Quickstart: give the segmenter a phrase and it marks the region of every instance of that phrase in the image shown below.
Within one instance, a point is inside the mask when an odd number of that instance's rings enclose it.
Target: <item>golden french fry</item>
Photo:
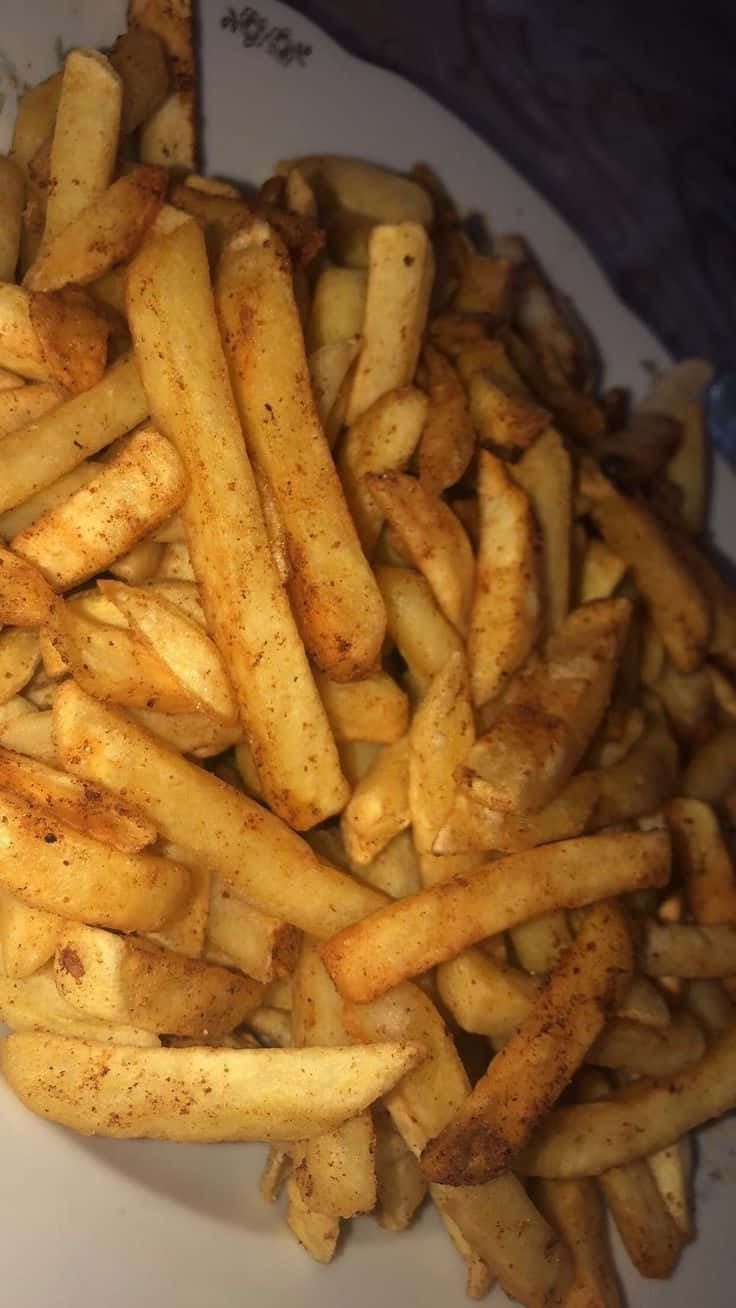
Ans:
[[[557,795],[573,772],[607,708],[632,609],[625,598],[598,601],[575,609],[546,646],[544,660],[530,663],[510,685],[491,730],[471,748],[462,771],[473,797],[493,808],[522,813],[539,810]]]
[[[291,1155],[288,1149],[275,1145],[270,1146],[259,1184],[259,1193],[265,1202],[275,1202],[280,1196],[284,1184],[288,1178],[291,1168]]]
[[[585,1056],[631,977],[633,952],[626,920],[619,906],[612,901],[588,909],[576,940],[515,1034],[496,1057],[449,1124],[422,1150],[422,1170],[431,1180],[454,1185],[481,1184],[504,1171],[558,1097]]]
[[[691,1137],[684,1137],[675,1144],[650,1156],[647,1161],[663,1201],[673,1219],[681,1237],[686,1241],[693,1239],[695,1234],[690,1193],[693,1167],[693,1150]]]
[[[165,544],[163,553],[155,575],[155,579],[166,580],[195,582],[195,575],[188,546],[184,540]]]
[[[242,729],[239,723],[229,727],[200,712],[170,713],[144,708],[129,708],[131,717],[155,737],[171,748],[183,754],[190,754],[198,758],[206,758],[214,756],[234,745],[239,745],[242,740]]]
[[[426,578],[442,611],[462,635],[467,631],[474,580],[474,560],[471,546],[464,528],[449,506],[442,500],[427,494],[417,479],[396,471],[377,474],[366,474],[364,481],[371,495],[398,536],[410,559]]]
[[[325,1264],[331,1261],[336,1251],[340,1229],[340,1222],[339,1218],[323,1214],[310,1207],[296,1183],[293,1173],[288,1178],[286,1185],[287,1196],[286,1220],[289,1227],[304,1248],[316,1262]]]
[[[16,897],[3,891],[0,895],[0,972],[11,978],[24,978],[32,975],[53,957],[60,928],[63,924],[63,919],[55,914],[32,908]]]
[[[0,1048],[0,1065],[8,1083],[30,1111],[80,1131],[118,1138],[149,1138],[212,1142],[226,1140],[282,1140],[307,1138],[331,1128],[362,1111],[424,1058],[420,1045],[393,1042],[353,1048],[315,1050],[176,1048],[143,1050],[117,1047],[43,1033],[21,1032],[7,1037]],[[182,1116],[182,1103],[190,1110]]]
[[[193,622],[178,608],[146,588],[128,587],[121,583],[100,582],[103,593],[114,602],[130,622],[131,627],[153,654],[160,658],[189,695],[195,709],[208,714],[226,725],[231,725],[238,721],[237,704],[217,648],[197,623]]]
[[[422,886],[417,856],[411,834],[408,829],[395,837],[367,864],[361,865],[348,859],[348,870],[354,872],[371,885],[395,899],[414,893]]]
[[[650,1169],[645,1160],[636,1160],[623,1167],[613,1168],[599,1175],[598,1182],[626,1251],[640,1274],[647,1277],[666,1278],[672,1274],[682,1248],[683,1240],[671,1215],[666,1206]]]
[[[105,190],[111,180],[117,157],[122,99],[122,83],[109,61],[96,51],[83,48],[73,50],[66,56],[51,146],[49,184],[43,241],[44,245],[71,223]]]
[[[547,634],[559,630],[568,612],[570,603],[572,487],[573,473],[570,455],[557,431],[549,427],[531,447],[513,469],[513,475],[528,496],[540,527],[542,536],[543,614],[544,629]]]
[[[363,348],[356,367],[347,412],[349,426],[385,392],[410,383],[414,374],[424,331],[434,270],[432,248],[425,229],[414,220],[376,226],[370,234],[368,250],[368,275],[364,316],[361,329]]]
[[[593,600],[610,597],[616,591],[626,572],[626,564],[616,555],[597,537],[591,537],[586,540],[578,584],[579,603],[585,603]]]
[[[674,855],[680,867],[690,910],[696,922],[708,925],[736,925],[736,871],[716,815],[708,805],[694,799],[677,798],[669,804],[666,811],[667,824],[672,836]]]
[[[307,844],[278,818],[221,780],[167,749],[129,719],[92,699],[71,682],[58,691],[54,707],[57,747],[68,771],[120,793],[154,822],[161,835],[178,844],[263,911],[316,935],[326,935],[348,921],[356,920],[385,902],[382,895],[318,860]]]
[[[487,370],[479,369],[472,372],[467,382],[470,415],[480,441],[484,444],[512,455],[533,445],[549,425],[550,413],[524,395],[509,391],[497,384]]]
[[[93,787],[36,759],[12,752],[6,748],[0,748],[0,787],[44,810],[50,816],[57,816],[73,827],[124,852],[136,853],[156,840],[156,831],[152,824],[122,800],[98,787]]]
[[[178,916],[156,931],[145,933],[145,938],[166,949],[193,959],[201,959],[205,953],[206,932],[209,913],[211,874],[188,856],[180,847],[169,842],[161,842],[159,851],[163,856],[188,867],[190,874],[190,891],[185,908]]]
[[[516,925],[509,934],[514,953],[521,967],[531,974],[543,975],[557,969],[574,941],[566,913],[558,908],[533,917]]]
[[[53,593],[41,574],[34,566],[10,551],[0,547],[0,622],[20,627],[37,628],[45,622],[54,603]]]
[[[0,850],[0,883],[3,889],[35,907],[67,917],[124,930],[155,930],[182,909],[189,886],[189,875],[184,867],[147,853],[126,854],[81,832],[25,800],[3,793],[0,799],[3,827],[2,846]]]
[[[24,178],[18,163],[13,159],[0,154],[0,282],[9,282],[14,280],[19,253],[21,229],[21,220],[24,201]]]
[[[18,628],[8,628],[0,634],[0,705],[10,700],[27,685],[40,661],[40,652],[37,631]]]
[[[18,109],[14,125],[11,156],[26,177],[28,172],[28,166],[39,148],[49,136],[53,128],[61,92],[63,73],[59,72],[23,92],[19,99]]]
[[[463,1029],[495,1039],[506,1040],[514,1033],[526,1017],[541,988],[541,982],[520,969],[491,959],[482,949],[473,946],[437,968],[437,988],[443,1003]]]
[[[207,931],[208,950],[229,956],[242,971],[256,980],[265,983],[290,974],[296,965],[300,941],[299,932],[287,923],[268,916],[236,896],[218,876],[212,876]]]
[[[119,1026],[89,1018],[77,1011],[61,997],[55,985],[52,965],[47,965],[30,975],[17,978],[5,977],[0,970],[0,1019],[16,1031],[42,1032],[140,1048],[159,1047],[159,1041],[155,1034],[138,1028]]]
[[[97,928],[69,922],[62,927],[57,940],[54,965],[56,987],[69,1004],[89,1017],[158,1032],[199,1038],[224,1036],[237,1027],[260,1002],[263,986],[241,974],[148,945]]]
[[[376,1218],[380,1226],[389,1231],[401,1231],[408,1228],[426,1196],[427,1185],[416,1158],[392,1123],[389,1115],[382,1110],[374,1110],[375,1141],[375,1164],[377,1184]]]
[[[535,1138],[517,1158],[515,1165],[522,1173],[548,1177],[597,1175],[613,1167],[619,1167],[671,1145],[688,1131],[729,1110],[736,1102],[736,1029],[732,1028],[716,1040],[702,1059],[676,1076],[660,1081],[636,1083],[603,1100],[554,1109],[540,1128]]]
[[[406,662],[416,683],[424,691],[452,653],[462,652],[463,646],[458,633],[442,612],[425,577],[410,568],[381,565],[376,568],[376,578],[382,594],[387,614],[388,631]]]
[[[111,64],[121,79],[123,90],[121,121],[121,136],[128,136],[138,128],[165,99],[169,85],[169,76],[162,42],[154,32],[135,25],[118,37],[108,56]]]
[[[468,655],[474,704],[480,705],[493,698],[503,689],[510,675],[518,669],[534,646],[541,624],[540,590],[541,586],[537,535],[531,507],[525,493],[514,485],[502,462],[486,451],[479,454],[478,470],[479,540],[475,584],[468,637]]]
[[[708,647],[711,625],[711,614],[707,597],[688,568],[671,546],[662,527],[650,512],[639,502],[621,495],[603,475],[586,463],[582,488],[592,501],[590,512],[608,547],[626,563],[648,607],[652,619],[676,668],[683,672],[693,671],[699,666]]]
[[[607,1230],[605,1211],[598,1189],[592,1180],[584,1178],[577,1180],[537,1181],[532,1190],[533,1198],[543,1214],[569,1248],[574,1261],[575,1279],[564,1300],[565,1308],[623,1308]]]
[[[32,291],[55,291],[71,283],[86,285],[100,277],[116,264],[126,261],[138,247],[162,204],[166,186],[166,175],[161,168],[138,166],[119,178],[91,200],[88,206],[54,235],[45,240],[37,258],[26,275],[23,283]]]
[[[17,386],[0,394],[0,438],[33,422],[58,405],[66,396],[64,389],[53,382]],[[0,534],[6,536],[10,534],[4,529],[3,522],[4,514],[0,521]]]
[[[323,674],[315,673],[315,680],[336,740],[343,742],[355,740],[389,744],[399,739],[405,732],[408,724],[409,708],[407,696],[388,673],[382,670],[355,682],[343,683],[333,681]]]
[[[273,490],[283,525],[291,564],[290,591],[305,642],[318,666],[336,680],[351,680],[370,671],[376,664],[385,628],[383,605],[361,550],[307,386],[304,350],[291,287],[291,275],[286,252],[275,233],[263,222],[255,222],[231,239],[218,267],[216,294],[231,375],[247,443]]]
[[[562,1295],[570,1276],[570,1259],[512,1172],[482,1186],[463,1187],[430,1186],[430,1194],[443,1219],[448,1215],[459,1229],[469,1249],[484,1262],[508,1293],[534,1308],[542,1308]],[[426,1061],[403,1079],[384,1101],[395,1125],[414,1154],[419,1157],[427,1142],[447,1125],[470,1091],[468,1078],[447,1027],[427,995],[414,985],[401,985],[371,1004],[347,1004],[343,1018],[351,1035],[360,1040],[409,1039],[418,1040],[427,1052]]]
[[[15,537],[12,542],[12,550],[36,565],[56,590],[65,590],[104,570],[150,530],[166,519],[183,501],[187,488],[184,470],[174,447],[151,427],[137,432],[110,462],[102,467],[96,477]]]
[[[464,388],[451,361],[432,345],[426,344],[421,358],[426,370],[429,405],[417,455],[419,480],[430,495],[439,494],[459,481],[467,469],[475,449],[475,436]]]
[[[109,569],[113,576],[132,585],[140,585],[156,576],[163,556],[164,546],[146,537],[140,541],[124,554],[110,564]]]
[[[147,417],[148,408],[133,358],[127,358],[112,366],[96,385],[56,406],[36,421],[5,436],[2,441],[4,474],[0,498],[0,512],[15,507],[75,468],[88,456],[97,452]]]
[[[435,853],[449,855],[466,853],[470,851],[495,850],[506,853],[519,852],[562,839],[566,839],[583,834],[594,815],[600,792],[599,775],[591,770],[575,775],[549,804],[534,813],[519,815],[489,808],[476,800],[462,786],[454,793],[452,806],[434,840],[433,849]]]
[[[73,394],[87,389],[101,379],[106,366],[110,331],[110,323],[86,293],[75,287],[68,286],[58,293],[38,291],[31,294],[29,307],[31,324],[36,333],[42,354],[53,379]]]
[[[328,420],[337,401],[346,378],[360,351],[361,343],[359,336],[354,336],[322,347],[308,356],[308,365],[314,402],[320,422],[326,431]]]
[[[0,727],[0,746],[54,765],[56,758],[55,744],[53,739],[51,711],[41,712],[33,711],[32,704],[24,702],[26,711],[4,721]],[[8,703],[0,708],[8,708]]]
[[[468,670],[465,660],[459,653],[454,653],[436,675],[414,715],[409,734],[408,785],[408,807],[418,853],[431,853],[437,835],[452,807],[456,789],[454,771],[467,754],[475,735]]]
[[[383,749],[356,786],[340,820],[340,827],[345,849],[351,864],[360,869],[371,862],[394,838],[412,823],[409,805],[409,738],[405,735]]]
[[[141,159],[148,163],[191,169],[196,167],[197,144],[196,121],[196,74],[191,7],[190,0],[130,0],[127,22],[134,33],[140,28],[158,36],[163,44],[171,81],[170,93],[159,107],[154,110],[142,125],[138,144]]]
[[[383,512],[374,500],[364,479],[367,473],[379,473],[406,468],[422,432],[427,412],[427,397],[412,385],[385,392],[350,427],[340,445],[338,467],[345,496],[364,550],[371,557],[383,523]]]
[[[43,382],[52,382],[57,380],[46,356],[31,318],[31,295],[26,289],[8,282],[0,285],[0,365],[18,374],[19,378]]]
[[[310,354],[326,345],[360,335],[363,321],[367,280],[365,271],[328,265],[320,273],[313,290],[306,333],[307,347]]]
[[[323,958],[340,992],[354,1002],[364,1002],[407,977],[417,975],[480,940],[553,909],[580,906],[630,890],[666,884],[669,877],[670,848],[668,835],[661,831],[583,837],[492,861],[456,880],[437,885],[375,911],[370,917],[340,931],[323,946]]]
[[[682,795],[711,804],[717,804],[724,795],[736,782],[736,725],[727,724],[716,729],[692,754],[684,771],[681,784]]]
[[[345,209],[383,223],[417,222],[428,226],[432,224],[433,212],[432,201],[426,189],[415,181],[361,160],[334,155],[312,155],[280,161],[276,171],[284,176],[296,167],[313,189],[321,212],[329,213],[333,208]]]
[[[131,323],[158,421],[172,436],[190,475],[190,491],[183,512],[211,633],[222,654],[233,684],[268,799],[299,826],[308,826],[340,808],[346,795],[335,748],[282,587],[271,559],[259,501],[228,384],[215,318],[201,234],[193,223],[138,254],[129,279]],[[202,362],[203,391],[191,384],[192,349]],[[195,322],[177,307],[181,298],[195,297],[200,317]],[[167,323],[166,356],[160,359],[159,341]],[[211,403],[219,414],[215,437],[209,416]],[[168,384],[172,373],[186,380],[175,390]],[[198,475],[202,457],[208,465],[208,477]],[[253,585],[244,591],[241,576],[251,576]]]

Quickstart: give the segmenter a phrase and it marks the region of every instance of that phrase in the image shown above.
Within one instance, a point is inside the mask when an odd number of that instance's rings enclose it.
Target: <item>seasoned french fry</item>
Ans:
[[[404,831],[392,839],[370,863],[361,865],[349,861],[349,870],[354,872],[371,885],[394,899],[402,898],[419,890],[422,884],[416,852],[410,831]]]
[[[13,895],[3,891],[0,896],[0,972],[13,979],[29,977],[53,957],[63,919],[55,914],[31,907]]]
[[[673,842],[673,851],[681,870],[690,911],[697,922],[708,925],[736,925],[736,872],[716,815],[710,807],[698,800],[680,798],[672,801],[667,807],[666,815]]]
[[[594,1175],[647,1156],[674,1143],[686,1132],[730,1109],[736,1101],[736,1031],[732,1028],[716,1040],[702,1059],[673,1078],[629,1086],[606,1099],[597,1102],[556,1108],[551,1112],[534,1139],[518,1157],[515,1164],[521,1172],[531,1175],[572,1177]]]
[[[364,343],[354,376],[347,412],[347,420],[350,425],[385,392],[408,384],[413,378],[425,325],[434,269],[431,244],[424,228],[416,220],[376,226],[370,234],[368,253],[368,275],[364,316],[361,331]]]
[[[310,354],[326,345],[360,335],[363,322],[367,279],[365,271],[328,265],[320,273],[313,290],[306,333],[307,347]]]
[[[0,394],[0,438],[33,422],[58,405],[67,396],[63,388],[52,382],[17,386]],[[2,518],[0,518],[0,534],[9,535],[3,528]]]
[[[184,541],[166,543],[155,575],[155,579],[195,582],[195,575],[188,546]]]
[[[40,654],[37,631],[18,628],[9,628],[0,633],[0,704],[5,703],[19,693],[29,682],[40,660]]]
[[[11,750],[48,763],[53,766],[56,760],[55,744],[53,739],[51,711],[41,712],[32,711],[32,705],[28,703],[24,712],[4,722],[0,728],[0,745],[7,750]]]
[[[472,372],[467,382],[470,413],[473,424],[482,443],[507,454],[512,455],[533,445],[549,425],[550,414],[530,398],[504,388],[495,382],[487,370],[479,369]]]
[[[415,222],[429,226],[432,222],[433,208],[431,199],[425,188],[413,180],[360,160],[334,155],[312,155],[280,161],[276,171],[284,176],[296,167],[314,190],[321,212],[337,207],[385,223]]]
[[[459,652],[450,656],[445,665],[436,675],[415,713],[409,734],[408,785],[408,806],[417,852],[432,853],[436,836],[452,807],[456,788],[454,778],[455,769],[466,755],[474,737],[474,725],[467,664]]]
[[[645,1160],[636,1160],[623,1167],[613,1168],[599,1175],[598,1182],[625,1248],[637,1270],[645,1277],[666,1278],[672,1274],[684,1242],[661,1196],[652,1173]]]
[[[553,800],[535,813],[520,815],[489,808],[476,800],[461,786],[454,795],[452,806],[435,838],[433,848],[435,853],[452,854],[491,849],[507,853],[519,852],[555,841],[583,834],[595,814],[601,788],[599,774],[592,770],[574,776]]]
[[[683,795],[711,804],[717,804],[726,792],[736,783],[736,725],[728,724],[716,729],[697,749],[691,756],[682,776],[681,789]]]
[[[154,32],[140,26],[134,26],[119,36],[108,56],[111,64],[121,79],[123,90],[121,121],[121,136],[128,136],[142,124],[165,99],[169,84],[169,79],[162,42]]]
[[[694,533],[702,529],[705,512],[707,481],[705,420],[702,403],[703,395],[713,376],[713,367],[703,359],[686,359],[656,379],[652,388],[640,407],[642,411],[666,415],[682,424],[678,446],[667,465],[667,476],[681,491],[680,515]]]
[[[191,5],[190,0],[130,0],[128,19],[133,32],[140,28],[158,35],[164,46],[171,80],[171,92],[145,121],[140,132],[139,153],[143,162],[190,169],[196,168],[197,152],[195,88],[195,70]]]
[[[405,733],[408,723],[409,708],[407,696],[387,672],[381,671],[355,682],[343,683],[334,681],[317,672],[315,678],[335,739],[342,743],[354,740],[390,744],[397,740]]]
[[[597,537],[591,537],[586,540],[578,584],[579,603],[585,603],[593,600],[610,597],[616,590],[627,570],[625,563],[616,555]]]
[[[109,61],[95,50],[83,48],[72,50],[66,57],[51,147],[49,184],[43,241],[44,245],[71,223],[104,191],[111,181],[117,155],[122,99],[122,83]]]
[[[47,619],[54,602],[53,593],[39,571],[31,564],[26,562],[10,551],[0,547],[0,622],[20,627],[37,628]]]
[[[118,559],[111,563],[109,569],[113,576],[132,585],[140,585],[156,576],[163,556],[164,546],[146,537],[140,541]]]
[[[335,680],[351,680],[374,669],[385,630],[384,606],[359,544],[308,388],[302,336],[293,299],[291,272],[286,250],[270,227],[257,221],[231,239],[217,269],[216,296],[233,385],[249,448],[268,480],[278,504],[292,567],[290,592],[306,645],[319,667]]]
[[[278,818],[214,776],[173,753],[126,717],[93,700],[71,682],[58,691],[54,707],[57,747],[68,771],[120,793],[124,788],[126,800],[147,814],[164,837],[180,845],[263,911],[319,936],[361,917],[384,902],[384,896],[319,861],[306,844]]]
[[[679,1142],[650,1156],[647,1162],[664,1203],[673,1218],[682,1239],[688,1241],[695,1237],[690,1193],[693,1162],[693,1151],[691,1137],[683,1137]]]
[[[736,925],[705,925],[647,922],[644,928],[640,951],[641,966],[647,975],[656,977],[673,976],[716,978],[736,973]]]
[[[422,1169],[431,1180],[453,1185],[481,1184],[504,1171],[566,1085],[605,1023],[606,1015],[614,1009],[632,973],[633,952],[626,919],[618,905],[611,901],[589,909],[575,942],[513,1037],[496,1057],[449,1124],[422,1150]]]
[[[76,1010],[62,998],[55,985],[52,965],[48,965],[30,975],[18,978],[5,977],[0,970],[0,1019],[15,1030],[52,1033],[62,1036],[71,1036],[95,1042],[99,1041],[139,1048],[152,1048],[160,1045],[157,1036],[151,1032],[127,1026],[119,1026],[87,1017]]]
[[[43,382],[52,382],[57,380],[50,364],[46,357],[31,318],[31,296],[29,292],[11,283],[0,284],[0,365],[16,373],[19,378]]]
[[[408,1228],[426,1196],[427,1185],[416,1158],[393,1125],[389,1116],[382,1110],[374,1110],[375,1141],[375,1162],[377,1185],[376,1220],[386,1231],[401,1231]]]
[[[59,72],[24,91],[19,100],[18,110],[14,125],[11,156],[27,178],[30,163],[40,146],[46,141],[53,129],[62,87],[63,72]]]
[[[236,896],[218,876],[212,876],[211,881],[210,901],[207,928],[208,951],[229,956],[242,971],[256,980],[267,983],[291,973],[297,961],[300,939],[298,931],[287,923],[268,916]]]
[[[328,421],[332,412],[336,405],[346,379],[360,351],[361,341],[357,335],[322,347],[308,356],[308,365],[314,401],[319,419],[332,447],[338,431],[328,432]]]
[[[508,812],[538,811],[556,795],[568,780],[602,719],[609,700],[631,612],[627,599],[610,599],[579,607],[569,615],[559,632],[547,643],[544,661],[530,664],[511,684],[496,719],[487,735],[479,739],[468,753],[463,772],[474,798]]]
[[[262,986],[249,978],[226,969],[138,943],[107,931],[76,923],[66,924],[60,929],[55,952],[55,983],[63,998],[86,1016],[158,1032],[201,1038],[223,1036],[238,1026],[261,1001]]]
[[[83,286],[93,282],[114,266],[129,259],[141,242],[162,204],[166,186],[166,176],[161,168],[138,166],[111,183],[103,192],[93,198],[87,207],[52,236],[45,240],[37,258],[26,275],[23,283],[32,291],[53,291],[73,283]]]
[[[388,630],[406,662],[417,685],[424,691],[452,653],[461,652],[463,647],[458,633],[442,612],[425,577],[410,568],[382,565],[376,568],[376,577],[386,606]]]
[[[459,1229],[470,1249],[486,1263],[506,1291],[532,1308],[544,1308],[558,1293],[561,1297],[570,1277],[569,1257],[511,1172],[481,1186],[463,1187],[430,1186],[430,1194],[442,1217],[448,1215]],[[403,1079],[384,1101],[395,1125],[414,1154],[419,1157],[428,1141],[446,1126],[470,1091],[467,1075],[442,1018],[427,995],[416,986],[402,985],[371,1004],[346,1004],[344,1019],[348,1030],[357,1039],[368,1041],[391,1038],[418,1040],[429,1054],[424,1063]]]
[[[715,709],[715,698],[711,679],[705,667],[701,667],[692,672],[682,674],[667,658],[657,679],[651,687],[663,705],[677,737],[688,745],[696,745],[709,734],[714,725]]]
[[[501,461],[483,450],[478,462],[479,547],[468,638],[468,655],[474,704],[480,705],[495,697],[504,687],[508,678],[522,664],[534,645],[541,626],[540,583],[537,535],[530,504],[524,492],[515,486]]]
[[[693,671],[699,666],[708,647],[711,625],[711,615],[707,598],[691,573],[672,548],[663,529],[649,511],[639,502],[621,495],[605,477],[586,464],[582,490],[592,499],[591,515],[609,548],[626,563],[648,607],[653,621],[676,668],[683,672]]]
[[[324,1214],[309,1206],[292,1173],[288,1178],[286,1185],[287,1195],[286,1222],[304,1248],[316,1262],[325,1264],[331,1261],[336,1251],[340,1227],[340,1218]]]
[[[642,1076],[658,1076],[673,1075],[702,1058],[705,1051],[705,1042],[701,1028],[688,1013],[674,1017],[668,1027],[658,1028],[619,1018],[611,1020],[588,1052],[589,1061],[602,1067],[622,1070]]]
[[[547,635],[560,629],[570,606],[572,483],[573,476],[571,458],[558,432],[553,428],[548,428],[524,455],[511,472],[528,496],[540,527],[542,539],[543,607],[544,629]]]
[[[209,913],[211,874],[188,856],[182,848],[169,842],[161,842],[159,851],[163,856],[188,867],[190,874],[190,892],[184,910],[175,918],[156,931],[145,933],[145,938],[165,949],[192,959],[201,959],[205,953],[206,932]]]
[[[541,982],[520,969],[491,959],[482,949],[476,947],[466,950],[437,968],[437,982],[438,992],[444,1004],[463,1029],[495,1039],[506,1040],[514,1033],[526,1017],[541,988]]]
[[[302,1139],[322,1132],[359,1113],[422,1060],[424,1051],[417,1044],[393,1042],[346,1049],[293,1050],[185,1048],[135,1050],[67,1038],[46,1033],[22,1032],[7,1037],[0,1047],[0,1063],[7,1082],[31,1111],[81,1131],[119,1138],[148,1138],[200,1141]],[[186,1116],[181,1114],[182,1102],[190,1109]]]
[[[564,1300],[565,1308],[623,1308],[606,1226],[605,1210],[596,1185],[591,1179],[539,1181],[532,1188],[532,1196],[540,1210],[569,1248],[574,1261],[575,1279]]]
[[[346,794],[335,747],[291,612],[271,556],[258,496],[228,382],[214,311],[203,239],[197,227],[189,223],[138,254],[127,284],[131,324],[157,423],[172,436],[189,476],[190,491],[182,512],[210,631],[226,663],[266,795],[271,803],[298,826],[308,826],[341,808]],[[200,359],[197,385],[192,385],[192,358]],[[194,293],[197,317],[183,310]],[[169,385],[173,376],[182,379],[182,387]],[[251,577],[251,587],[242,586],[242,577]],[[203,463],[209,469],[206,478],[199,473]]]
[[[24,201],[24,179],[18,163],[11,158],[0,155],[0,282],[13,282],[18,260],[21,230],[21,220]]]
[[[405,469],[421,435],[427,413],[427,397],[411,385],[386,392],[355,421],[346,433],[339,450],[338,467],[344,492],[363,548],[368,556],[372,555],[384,520],[383,512],[372,496],[364,479],[366,474]]]
[[[153,709],[129,707],[131,717],[154,736],[172,749],[199,758],[209,758],[243,741],[241,725],[227,726],[202,713],[188,712],[169,713]]]
[[[394,837],[409,826],[412,820],[409,805],[409,738],[405,735],[379,753],[374,762],[358,783],[341,817],[340,828],[346,852],[351,863],[360,868],[374,859]]]
[[[657,831],[584,837],[492,861],[458,879],[425,890],[376,911],[370,917],[340,931],[323,946],[323,958],[341,994],[358,1004],[382,993],[401,980],[420,973],[452,957],[471,944],[552,909],[580,906],[633,889],[665,885],[669,877],[669,839],[665,832]]]
[[[400,539],[411,560],[427,579],[442,611],[462,635],[467,631],[474,580],[474,563],[471,545],[463,527],[448,505],[442,500],[427,494],[418,480],[399,472],[386,472],[381,474],[367,474],[364,480],[371,495]]]
[[[0,787],[44,810],[50,816],[57,816],[76,829],[129,854],[137,852],[156,841],[156,831],[154,826],[121,799],[98,787],[93,787],[36,759],[0,748]]]
[[[419,480],[430,495],[441,493],[458,482],[465,472],[474,452],[475,438],[465,391],[451,362],[434,346],[427,344],[423,352],[422,359],[427,375],[429,406],[417,454]]]

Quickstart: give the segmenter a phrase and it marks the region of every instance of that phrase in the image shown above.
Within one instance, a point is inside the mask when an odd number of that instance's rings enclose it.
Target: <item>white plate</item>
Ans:
[[[245,1301],[267,1308],[291,1300],[307,1308],[364,1308],[418,1303],[434,1308],[463,1303],[463,1267],[430,1211],[409,1235],[391,1237],[366,1218],[353,1223],[345,1249],[328,1270],[314,1266],[285,1230],[278,1212],[262,1204],[255,1189],[263,1151],[255,1146],[179,1146],[80,1139],[33,1118],[0,1086],[0,1273],[3,1302],[23,1308],[148,1308],[227,1308]],[[611,382],[624,383],[638,394],[647,386],[647,363],[667,364],[667,354],[646,328],[620,303],[584,246],[546,202],[471,131],[403,79],[353,59],[299,14],[272,0],[261,0],[248,11],[257,24],[255,44],[244,46],[241,34],[220,23],[228,7],[216,0],[202,0],[201,26],[207,168],[217,174],[260,182],[279,156],[318,151],[353,153],[406,169],[418,158],[434,163],[463,207],[486,211],[495,227],[525,232],[561,287],[571,294],[596,334]],[[699,1241],[686,1251],[673,1282],[663,1285],[641,1281],[618,1255],[632,1308],[690,1308],[695,1305],[724,1308],[733,1303],[736,1245],[731,1235],[736,1163],[736,1126],[732,1120],[701,1134],[697,1178]],[[61,46],[110,43],[125,22],[121,0],[29,0],[4,6],[0,60],[0,148],[7,148],[18,88],[55,72]],[[720,548],[736,557],[734,474],[718,464],[712,525]],[[282,61],[272,53],[273,29],[289,29],[277,42],[288,56]]]

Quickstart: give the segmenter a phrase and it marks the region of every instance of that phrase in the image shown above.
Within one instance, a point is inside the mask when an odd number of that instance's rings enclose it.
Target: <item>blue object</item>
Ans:
[[[713,443],[732,465],[736,466],[736,371],[722,371],[710,386],[707,397],[707,416],[709,429]]]

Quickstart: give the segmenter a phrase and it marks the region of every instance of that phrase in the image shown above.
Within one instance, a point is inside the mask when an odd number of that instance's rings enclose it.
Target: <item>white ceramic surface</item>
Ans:
[[[256,1146],[178,1146],[79,1139],[33,1118],[0,1085],[0,1301],[22,1308],[227,1308],[244,1302],[267,1308],[290,1301],[304,1308],[363,1308],[417,1304],[437,1308],[463,1303],[463,1267],[430,1211],[408,1236],[388,1236],[367,1219],[356,1221],[336,1262],[326,1270],[313,1264],[285,1230],[278,1212],[262,1204],[255,1189],[263,1150]],[[629,385],[636,394],[647,388],[647,363],[667,364],[667,353],[619,301],[581,242],[549,206],[472,132],[407,82],[350,57],[298,13],[272,0],[261,0],[248,11],[265,39],[250,46],[221,21],[229,8],[218,0],[202,0],[200,14],[207,169],[216,174],[260,182],[280,156],[319,151],[353,153],[405,169],[419,158],[434,163],[463,207],[487,212],[495,228],[522,231],[595,330],[610,381]],[[687,1251],[671,1284],[643,1282],[619,1259],[631,1308],[726,1308],[735,1302],[736,1250],[730,1218],[736,1202],[736,1123],[732,1120],[700,1134],[696,1185],[699,1237]],[[4,0],[0,32],[0,149],[7,148],[18,89],[55,71],[62,46],[109,43],[124,24],[121,0]],[[719,463],[714,480],[713,530],[721,549],[736,558],[736,484],[733,473]],[[289,28],[291,42],[311,46],[311,54],[284,64],[269,49],[273,28]],[[506,1302],[499,1292],[489,1302]]]

